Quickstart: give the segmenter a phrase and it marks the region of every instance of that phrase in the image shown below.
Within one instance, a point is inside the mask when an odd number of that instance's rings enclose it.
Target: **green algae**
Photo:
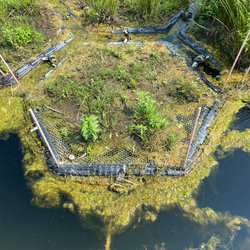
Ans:
[[[13,132],[13,133],[17,132],[19,128],[20,128],[25,124],[24,115],[24,107],[22,98],[18,97],[12,97],[8,98],[4,97],[1,97],[0,102],[0,133],[3,132]]]
[[[230,152],[237,148],[241,148],[242,150],[246,152],[250,152],[250,129],[245,129],[245,130],[241,132],[237,130],[233,130],[229,132],[222,138],[221,143],[222,150],[225,152],[229,151]]]
[[[35,132],[31,134],[29,130],[33,127],[30,119],[27,126],[27,111],[24,107],[22,97],[0,98],[0,132],[6,131],[18,133],[21,140],[24,154],[23,167],[27,183],[33,194],[32,204],[44,208],[65,208],[76,214],[85,226],[97,233],[101,237],[106,238],[106,249],[110,249],[112,236],[122,232],[132,223],[135,228],[142,220],[149,221],[155,221],[160,211],[170,209],[177,204],[183,211],[185,217],[202,225],[214,224],[223,222],[232,234],[239,229],[239,224],[245,224],[249,230],[249,221],[242,217],[232,216],[228,213],[218,213],[209,208],[199,208],[192,197],[193,193],[197,188],[201,180],[209,175],[212,167],[218,162],[211,156],[220,142],[224,150],[227,150],[230,144],[235,147],[244,147],[238,138],[244,139],[245,145],[244,150],[249,151],[249,145],[247,141],[249,131],[239,132],[232,131],[220,140],[227,128],[229,123],[233,116],[242,105],[238,98],[228,96],[229,100],[224,105],[209,130],[209,140],[201,147],[202,153],[201,157],[195,161],[195,168],[185,177],[154,177],[140,178],[130,175],[129,180],[137,184],[120,183],[125,192],[116,193],[109,190],[110,185],[114,182],[114,178],[92,177],[60,177],[51,172],[46,163],[46,157],[39,138]],[[78,58],[89,55],[87,50],[95,50],[91,45],[85,48],[76,50],[79,55],[71,55],[69,59],[61,68],[56,69],[56,75],[50,77],[47,81],[31,90],[27,100],[35,107],[43,103],[50,104],[52,99],[45,95],[44,86],[55,79],[59,73],[64,72],[78,74],[76,66],[85,63]],[[180,70],[186,78],[194,80],[197,76],[186,69],[184,62],[175,57],[170,57],[170,53],[161,45],[157,48],[161,50],[170,58],[171,65],[168,60],[167,69],[162,72],[163,77],[159,77],[160,80],[166,79],[170,82]],[[202,104],[212,104],[214,99],[203,98],[199,102],[186,105],[167,105],[163,111],[173,115],[179,114],[191,114],[195,108]],[[50,68],[44,64],[22,80],[25,87],[29,88]],[[75,46],[80,44],[81,40],[73,43],[62,53],[61,58],[75,51]],[[119,146],[126,146],[132,150],[137,150],[132,141],[128,139]],[[131,54],[121,53],[121,65],[132,58]],[[181,159],[180,154],[176,150],[169,152],[171,159]],[[218,245],[219,239],[212,236],[207,245]],[[93,155],[99,153],[101,147],[100,143],[93,146]],[[150,43],[144,49],[150,52],[155,49],[155,45]],[[160,158],[158,154],[148,152],[144,155]],[[173,122],[177,130],[184,130],[181,125]],[[69,30],[56,38],[60,39],[68,35]],[[70,19],[68,26],[73,29],[73,23]],[[116,143],[117,137],[114,132],[112,137]],[[127,105],[133,106],[133,101],[129,100]],[[106,145],[110,147],[109,134]],[[121,95],[127,95],[128,91],[124,91]],[[95,34],[97,40],[99,35]],[[82,31],[78,31],[80,36]]]
[[[111,244],[111,239],[115,234],[123,232],[131,223],[135,226],[142,220],[151,221],[155,220],[159,211],[170,209],[177,204],[188,218],[203,225],[211,224],[215,224],[219,222],[226,222],[226,227],[233,228],[237,223],[232,223],[233,217],[227,214],[218,213],[209,208],[202,209],[198,208],[192,196],[193,191],[197,188],[201,180],[209,175],[211,169],[217,162],[212,158],[211,154],[216,148],[233,115],[243,103],[240,102],[227,102],[224,106],[215,121],[209,134],[211,141],[203,146],[204,152],[196,163],[194,170],[184,177],[147,177],[142,180],[135,176],[130,176],[129,180],[137,184],[133,185],[124,183],[120,184],[130,192],[115,193],[109,190],[109,186],[115,181],[111,178],[97,177],[59,177],[52,173],[48,169],[38,157],[32,156],[30,151],[25,150],[24,167],[26,178],[34,196],[32,200],[33,204],[42,207],[62,207],[68,209],[76,214],[82,221],[85,227],[89,228],[98,234],[101,238],[105,236],[107,240],[106,247],[108,250]],[[28,133],[26,128],[21,131],[21,140],[30,142],[33,148],[38,147]],[[243,218],[239,217],[241,222],[247,224],[247,220]],[[67,198],[66,201],[62,202],[62,197]]]

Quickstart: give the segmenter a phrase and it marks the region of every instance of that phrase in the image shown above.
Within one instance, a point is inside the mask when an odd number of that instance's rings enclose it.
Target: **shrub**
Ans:
[[[81,125],[78,126],[81,128],[82,136],[83,136],[85,140],[96,140],[98,137],[98,132],[100,132],[100,129],[98,127],[98,121],[96,116],[92,115],[90,116],[85,118],[81,118]]]

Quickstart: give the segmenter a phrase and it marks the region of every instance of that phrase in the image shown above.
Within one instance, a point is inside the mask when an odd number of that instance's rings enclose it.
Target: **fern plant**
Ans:
[[[89,140],[89,139],[94,141],[95,140],[98,138],[98,132],[102,131],[98,128],[98,118],[96,116],[92,115],[90,116],[85,118],[81,118],[80,121],[81,121],[81,125],[78,126],[81,128],[82,137],[83,136],[85,140]]]

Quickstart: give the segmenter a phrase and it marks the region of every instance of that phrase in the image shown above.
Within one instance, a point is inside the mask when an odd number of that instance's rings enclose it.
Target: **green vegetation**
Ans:
[[[9,47],[15,49],[21,49],[19,48],[26,45],[29,43],[33,42],[37,43],[41,43],[44,39],[42,34],[37,32],[36,30],[32,28],[26,23],[22,23],[17,27],[13,27],[13,23],[12,25],[8,23],[7,25],[2,28],[2,35],[0,44],[5,47]]]
[[[175,11],[182,7],[187,7],[188,3],[188,0],[181,1],[181,0],[176,1],[172,0],[167,1],[159,0],[90,0],[84,1],[79,1],[79,6],[84,10],[84,14],[85,20],[93,22],[97,21],[102,22],[109,22],[120,23],[128,20],[134,22],[142,22],[152,20],[156,21],[160,21],[174,11]]]
[[[100,132],[100,129],[98,127],[98,118],[96,116],[92,115],[91,116],[84,118],[82,118],[80,119],[82,124],[80,125],[79,125],[81,129],[82,135],[83,136],[85,140],[89,140],[89,139],[94,141],[95,140],[98,138],[98,132]]]
[[[203,0],[202,5],[203,6],[202,11],[200,15],[198,15],[198,23],[209,27],[210,31],[208,32],[201,29],[197,27],[197,32],[201,33],[202,37],[206,33],[205,37],[209,36],[213,41],[218,43],[221,45],[222,53],[229,55],[229,60],[234,60],[245,38],[247,33],[250,28],[250,19],[249,15],[250,11],[250,6],[249,1],[243,0]],[[241,55],[239,63],[245,65],[249,65],[250,61],[250,57],[248,52],[250,48],[250,43],[248,42],[245,47],[243,54]]]
[[[63,136],[67,137],[68,135],[68,129],[64,127],[60,130],[60,131]]]
[[[172,96],[184,102],[185,103],[198,101],[201,97],[204,92],[204,91],[203,87],[198,85],[197,82],[191,81],[188,79],[184,79],[183,77],[179,76],[178,76],[169,84],[170,92],[171,96]]]
[[[160,163],[166,160],[171,164],[176,164],[182,160],[186,145],[183,140],[187,137],[187,131],[183,123],[177,120],[176,115],[178,114],[182,117],[192,114],[197,109],[198,105],[212,105],[213,97],[207,88],[198,83],[197,75],[185,65],[182,59],[178,57],[172,57],[165,44],[151,44],[144,46],[137,46],[132,49],[137,53],[131,53],[131,47],[125,44],[120,46],[90,45],[82,46],[71,58],[72,62],[78,63],[59,67],[61,73],[49,79],[32,91],[28,98],[36,107],[45,104],[61,112],[65,116],[55,118],[55,114],[47,109],[46,116],[51,117],[62,133],[62,129],[67,129],[68,135],[66,139],[74,151],[74,155],[81,154],[91,155],[93,159],[113,149],[124,147],[132,151],[136,151],[141,157],[147,157],[151,159],[157,159]],[[81,121],[82,116],[81,131],[78,125]]]
[[[175,1],[171,0],[167,1],[159,0],[128,0],[124,1],[129,5],[127,7],[128,11],[137,17],[138,19],[147,20],[153,19],[158,21],[168,14],[176,10],[182,6],[184,6],[188,4],[188,0],[181,1],[179,0]]]
[[[79,47],[73,55],[44,82],[30,89],[25,103],[31,107],[40,107],[43,113],[43,118],[56,129],[58,137],[62,136],[69,144],[71,151],[79,162],[89,155],[94,162],[96,157],[118,147],[124,147],[138,155],[138,161],[146,158],[160,164],[181,165],[187,144],[182,142],[188,137],[185,126],[176,117],[188,118],[201,105],[211,106],[215,100],[208,89],[198,80],[198,76],[180,58],[171,55],[164,44],[148,44],[145,46],[125,45],[112,47],[91,45]],[[229,121],[242,104],[235,96],[228,100],[216,118],[209,132],[209,140],[201,147],[202,153],[194,170],[184,177],[138,176],[128,174],[124,177],[136,185],[126,182],[116,183],[116,193],[108,189],[115,180],[114,176],[62,177],[51,172],[46,164],[46,156],[37,132],[29,133],[33,125],[20,97],[0,98],[0,131],[18,132],[22,143],[24,155],[23,163],[24,175],[33,195],[32,203],[40,207],[62,207],[76,213],[84,225],[107,239],[105,248],[110,250],[111,236],[123,232],[131,223],[135,227],[142,221],[154,221],[159,211],[171,208],[176,204],[182,209],[185,217],[201,225],[220,225],[235,233],[240,224],[250,230],[249,222],[242,217],[232,216],[228,213],[217,213],[209,208],[199,208],[192,198],[193,191],[198,188],[200,180],[209,175],[211,167],[217,162],[210,156],[220,142],[221,135],[226,131]],[[238,134],[229,133],[221,145],[226,148],[231,144],[242,147],[242,140],[247,146],[246,132]],[[121,13],[134,20],[157,19],[150,9],[134,16],[127,10]],[[9,88],[0,89],[1,96],[5,96],[6,91],[11,91]],[[113,16],[115,19],[121,8],[119,4]],[[20,47],[29,46],[33,42],[23,42]],[[205,228],[206,236],[215,235]],[[4,47],[16,51],[11,44]],[[208,242],[206,248],[217,246]],[[53,110],[44,108],[44,104],[48,104]],[[134,124],[131,137],[130,122]],[[24,87],[31,86],[23,79]],[[113,21],[106,16],[102,21]],[[82,121],[81,131],[77,125]],[[32,38],[24,36],[26,41]],[[239,135],[241,140],[237,141]],[[140,1],[134,3],[138,5]]]
[[[157,130],[165,128],[168,123],[166,119],[164,118],[160,118],[158,112],[157,114],[156,108],[154,105],[155,101],[148,96],[148,92],[146,93],[142,91],[138,94],[140,98],[137,98],[138,102],[135,108],[135,113],[133,117],[132,124],[130,128],[131,132],[136,135],[140,137],[144,143],[149,143],[153,130]]]
[[[36,21],[37,16],[41,10],[43,1],[41,0],[2,0],[0,3],[0,23],[1,27],[0,32],[0,38],[1,54],[6,58],[7,62],[11,62],[11,65],[16,64],[26,57],[30,55],[28,50],[33,50],[37,49],[41,45],[45,38],[43,34],[37,31],[34,25]],[[6,71],[6,68],[0,63],[0,70]]]

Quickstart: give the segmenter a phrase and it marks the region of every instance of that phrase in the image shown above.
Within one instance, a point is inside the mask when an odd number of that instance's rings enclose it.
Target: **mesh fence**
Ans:
[[[158,164],[131,150],[126,148],[116,148],[96,157],[92,157],[86,149],[74,148],[60,132],[63,127],[63,123],[58,123],[51,114],[51,110],[49,110],[44,106],[38,110],[38,114],[48,134],[48,138],[51,142],[59,158],[60,165],[56,166],[47,161],[51,155],[46,145],[43,145],[45,149],[46,155],[41,148],[41,139],[37,133],[28,133],[29,136],[36,141],[37,147],[30,147],[33,152],[41,159],[49,164],[53,170],[57,173],[65,175],[98,176],[102,175],[109,176],[124,176],[124,174],[139,175],[169,175],[178,176],[185,175],[193,167],[195,160],[199,158],[203,152],[201,145],[206,144],[210,138],[207,133],[207,129],[228,98],[231,100],[245,99],[250,93],[250,81],[248,80],[243,83],[238,83],[226,89],[226,94],[216,95],[211,106],[201,105],[201,113],[198,122],[195,135],[189,155],[187,167],[184,170],[182,164],[176,165],[169,165],[167,158],[162,164]],[[187,115],[180,114],[176,113],[176,120],[184,126],[186,133],[185,138],[181,139],[184,145],[178,156],[184,160],[197,113],[198,107]],[[18,96],[23,97],[22,91],[16,86],[3,87],[1,93],[1,97],[9,97]],[[31,124],[29,119],[27,128],[27,132],[34,128],[34,123]],[[74,155],[74,161],[69,160],[69,155]],[[55,114],[57,117],[61,114]]]
[[[49,113],[46,107],[39,109],[38,114],[48,134],[49,139],[58,155],[60,164],[60,174],[71,175],[116,175],[120,173],[143,175],[153,175],[157,173],[159,175],[183,175],[190,170],[194,158],[201,154],[200,146],[203,144],[207,135],[207,129],[217,113],[223,105],[225,101],[225,97],[221,96],[210,107],[203,105],[201,111],[193,143],[191,149],[190,157],[188,159],[188,165],[184,170],[182,164],[176,165],[172,165],[168,164],[167,157],[162,164],[158,164],[151,160],[126,148],[117,148],[109,151],[96,157],[91,156],[86,149],[77,149],[71,146],[71,145],[60,132],[63,127],[63,123],[58,123]],[[198,108],[195,108],[191,114],[184,116],[180,114],[176,114],[176,119],[181,123],[182,123],[186,131],[186,135],[182,142],[185,145],[179,153],[179,156],[184,160],[190,138],[193,128]],[[69,159],[69,155],[74,155],[74,160]],[[45,146],[47,155],[50,157],[50,153]],[[52,165],[55,171],[55,166]]]
[[[207,105],[203,102],[200,106],[201,112],[198,122],[194,139],[190,151],[188,159],[188,166],[184,169],[182,164],[185,156],[197,114],[198,106],[186,115],[176,112],[175,119],[181,124],[185,130],[185,136],[182,140],[182,146],[178,150],[178,158],[183,159],[180,164],[170,165],[167,158],[158,163],[151,159],[139,154],[133,150],[126,148],[116,148],[98,156],[93,157],[85,147],[74,147],[74,143],[68,141],[62,134],[63,124],[53,117],[45,106],[39,109],[38,114],[47,133],[49,140],[58,156],[60,171],[61,174],[89,175],[91,174],[98,175],[111,175],[120,173],[143,174],[152,175],[156,173],[163,175],[183,175],[190,170],[194,159],[203,153],[200,146],[206,142],[207,134],[207,129],[214,118],[226,101],[226,96],[222,94],[218,94],[210,99]],[[237,94],[232,98],[237,98],[244,99],[249,93],[250,80],[246,80],[244,84],[238,83],[226,89],[226,92]],[[0,93],[1,98],[21,97],[25,96],[17,84],[9,86],[2,86]],[[43,155],[43,153],[39,147],[31,149],[37,154]],[[45,148],[48,159],[52,159],[46,144]],[[39,143],[39,138],[32,133],[28,134]],[[59,167],[49,162],[54,170]],[[69,155],[74,155],[74,160],[70,160]],[[32,86],[27,89],[28,93]],[[59,116],[61,114],[53,114]],[[29,129],[32,129],[29,124]]]

